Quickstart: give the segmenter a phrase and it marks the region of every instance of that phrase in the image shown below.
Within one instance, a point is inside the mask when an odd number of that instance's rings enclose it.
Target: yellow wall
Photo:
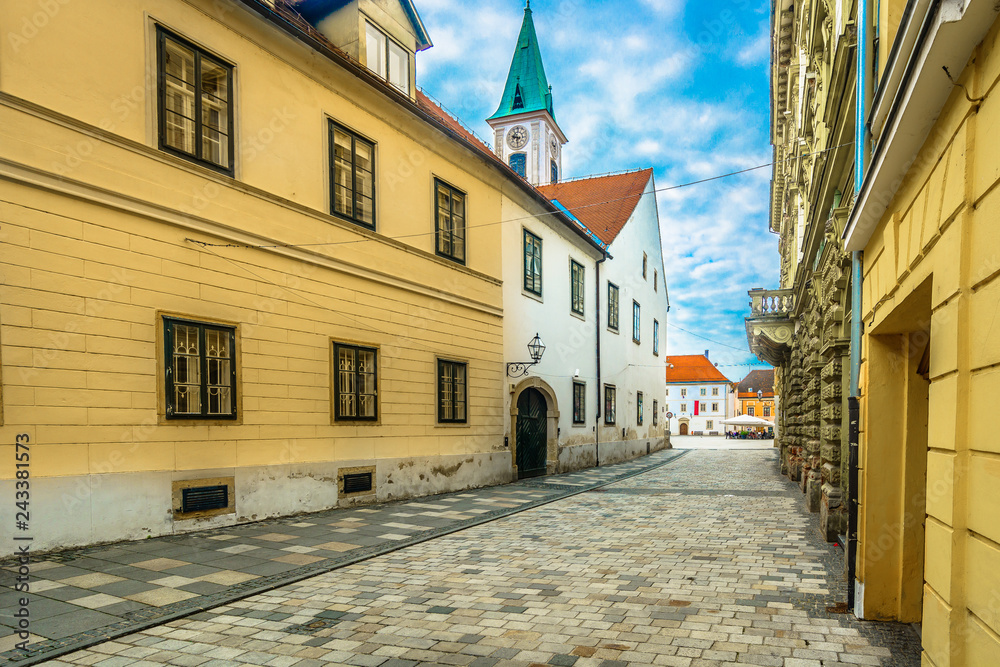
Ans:
[[[742,415],[749,415],[751,405],[754,409],[753,415],[764,419],[773,420],[775,416],[774,399],[763,399],[763,400],[740,398],[740,408]],[[765,416],[764,411],[765,406],[769,408],[769,414]]]
[[[1000,29],[995,25],[960,78],[972,96],[985,98],[977,110],[957,87],[864,252],[864,302],[865,337],[863,341],[860,541],[858,577],[863,584],[865,617],[923,620],[924,665],[994,665],[1000,655],[1000,452],[997,442],[993,407],[1000,392],[1000,261],[997,254],[1000,243],[1000,97],[993,92],[1000,73]],[[929,383],[915,372],[927,344],[930,348]]]
[[[12,478],[14,434],[29,433],[32,440],[32,474],[36,479],[156,471],[182,476],[190,471],[308,463],[503,453],[502,310],[499,224],[501,179],[488,158],[478,156],[235,3],[153,2],[52,3],[59,10],[40,28],[0,44],[0,140],[6,161],[0,165],[0,254],[5,279],[0,304],[3,378],[0,479]],[[161,23],[235,65],[236,173],[233,179],[157,149],[154,24]],[[161,312],[233,322],[238,325],[242,418],[235,424],[164,421],[157,400],[164,380],[158,361]],[[377,234],[330,216],[327,126],[330,117],[377,142]],[[331,422],[331,340],[379,346],[379,422],[369,426]],[[468,267],[434,256],[433,178],[437,177],[468,193]],[[436,424],[436,357],[469,362],[469,424]],[[39,9],[35,2],[19,0],[0,4],[0,25],[16,26]],[[205,248],[191,242],[277,246]]]

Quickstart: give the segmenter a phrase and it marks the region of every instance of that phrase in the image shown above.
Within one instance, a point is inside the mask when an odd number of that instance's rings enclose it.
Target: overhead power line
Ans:
[[[378,239],[364,238],[340,241],[292,244],[292,243],[265,244],[211,243],[189,238],[187,240],[203,247],[238,248],[297,248],[346,245],[373,241]],[[594,207],[622,201],[641,198],[641,194],[603,200],[573,207],[563,207],[565,211],[555,211],[467,226],[467,229],[474,229],[562,214],[567,211],[571,213]],[[731,177],[773,166],[778,163],[773,161],[759,165],[679,184],[653,189],[654,193],[666,192]],[[802,157],[822,154],[855,143],[851,141],[819,151],[785,159],[782,163]],[[437,231],[429,231],[383,238],[398,240],[435,235]],[[589,177],[581,177],[573,180],[582,180]]]

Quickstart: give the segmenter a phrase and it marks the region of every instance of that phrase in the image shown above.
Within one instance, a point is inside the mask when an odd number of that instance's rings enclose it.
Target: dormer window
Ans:
[[[410,90],[409,65],[409,53],[402,47],[389,38],[379,29],[370,23],[366,23],[366,47],[367,67],[379,76],[404,93],[409,94]]]
[[[524,105],[522,93],[521,88],[519,84],[517,84],[515,90],[514,97],[512,105],[512,109],[523,109]]]

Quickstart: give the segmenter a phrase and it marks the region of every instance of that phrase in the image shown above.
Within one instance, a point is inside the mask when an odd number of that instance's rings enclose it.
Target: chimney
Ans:
[[[710,350],[706,349],[704,355],[706,358],[707,360],[709,357],[709,351]]]

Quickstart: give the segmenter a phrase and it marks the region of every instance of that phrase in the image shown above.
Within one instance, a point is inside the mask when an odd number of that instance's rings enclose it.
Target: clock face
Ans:
[[[557,156],[559,147],[558,142],[554,135],[550,137],[549,143],[552,156]]]
[[[528,140],[528,131],[524,126],[518,125],[510,130],[507,136],[507,141],[510,148],[515,149],[519,149],[525,146]]]

